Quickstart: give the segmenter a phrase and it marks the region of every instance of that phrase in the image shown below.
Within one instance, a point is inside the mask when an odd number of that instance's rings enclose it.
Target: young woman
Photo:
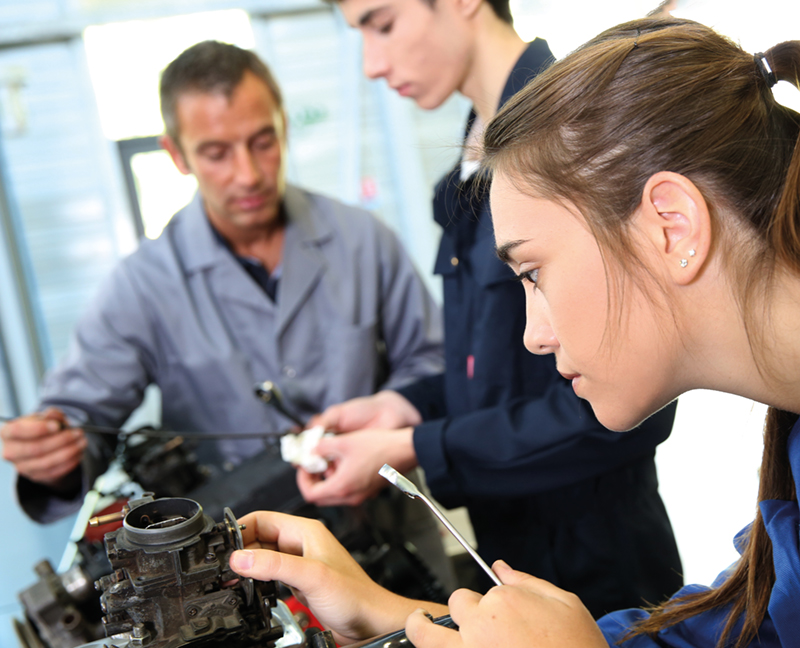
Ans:
[[[420,610],[410,613],[405,626],[416,647],[467,646],[640,646],[796,646],[800,640],[800,520],[795,483],[800,462],[800,115],[776,103],[769,88],[779,79],[800,86],[800,41],[787,42],[754,57],[709,29],[692,22],[672,19],[629,23],[606,32],[548,70],[513,98],[486,129],[483,155],[493,177],[491,197],[498,253],[523,280],[528,306],[525,346],[536,354],[554,354],[559,371],[571,380],[576,393],[590,402],[600,422],[613,429],[628,430],[687,390],[701,388],[728,391],[769,404],[757,519],[736,539],[743,557],[710,588],[690,585],[657,609],[616,612],[595,623],[576,596],[496,562],[494,568],[504,584],[482,596],[460,589],[450,598],[450,611],[460,631],[434,626]],[[324,531],[307,522],[259,512],[246,518],[248,538],[257,546],[280,550],[235,553],[231,563],[241,575],[282,580],[300,591],[315,612],[345,640],[389,631],[420,603],[397,597],[373,585]],[[444,609],[431,605],[426,608],[436,615]]]

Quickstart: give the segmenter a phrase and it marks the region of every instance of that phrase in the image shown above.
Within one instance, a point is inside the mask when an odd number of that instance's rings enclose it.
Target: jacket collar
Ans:
[[[499,110],[511,97],[522,89],[526,84],[555,60],[546,41],[537,37],[529,44],[516,63],[507,80],[498,105]]]
[[[167,228],[166,234],[172,236],[181,253],[185,271],[189,274],[211,267],[227,263],[234,257],[226,245],[217,238],[208,217],[200,193],[197,192],[190,203],[176,214]],[[306,193],[294,186],[288,185],[284,196],[283,205],[287,220],[287,237],[291,235],[295,242],[302,246],[312,246],[323,242],[331,237],[333,232],[329,223],[319,218],[311,208],[309,199]]]
[[[537,37],[529,43],[515,64],[506,82],[497,107],[498,110],[504,106],[507,101],[539,73],[548,67],[555,59],[546,41]],[[464,138],[466,138],[471,128],[476,115],[473,107],[469,113],[464,132]]]
[[[278,290],[278,305],[277,334],[280,335],[289,325],[320,279],[326,268],[326,261],[319,248],[333,237],[335,233],[329,221],[322,217],[318,208],[308,193],[294,187],[288,187],[284,199],[284,205],[287,215],[287,226],[282,264],[282,274]]]
[[[475,174],[465,181],[461,181],[461,161],[438,183],[434,195],[434,220],[445,229],[459,214],[473,214],[475,209],[475,195],[469,186],[475,179]],[[498,109],[502,107],[509,99],[539,73],[552,63],[554,58],[545,39],[535,38],[526,48],[515,64],[506,82],[499,102]],[[469,113],[463,137],[466,139],[476,115],[473,108]]]
[[[205,270],[209,270],[209,279],[220,299],[240,302],[266,313],[277,313],[276,331],[279,336],[290,323],[317,284],[326,267],[324,257],[319,250],[335,233],[329,221],[324,218],[310,195],[297,187],[288,185],[283,202],[287,221],[277,304],[273,303],[246,273],[227,246],[215,236],[198,192],[189,205],[177,214],[164,234],[172,237],[187,276]]]

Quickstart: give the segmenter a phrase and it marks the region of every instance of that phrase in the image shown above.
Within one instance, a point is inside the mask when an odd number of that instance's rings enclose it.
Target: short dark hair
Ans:
[[[221,93],[230,98],[246,73],[250,72],[264,82],[272,94],[278,108],[282,108],[282,97],[280,89],[268,67],[264,63],[254,52],[230,44],[209,40],[195,44],[184,51],[166,67],[161,76],[160,85],[160,100],[162,117],[165,124],[166,133],[178,144],[179,131],[176,108],[179,97],[186,92]]]
[[[513,18],[510,9],[510,0],[484,0],[491,7],[498,18],[509,25],[513,24]],[[435,4],[436,0],[420,0],[432,7]],[[340,3],[345,0],[325,0],[326,2],[333,3]]]
[[[510,25],[513,25],[513,17],[510,10],[510,0],[483,0],[490,5],[496,15],[504,22]],[[432,3],[436,0],[425,0]]]

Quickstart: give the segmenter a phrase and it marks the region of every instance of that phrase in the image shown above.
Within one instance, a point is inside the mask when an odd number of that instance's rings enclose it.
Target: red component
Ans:
[[[93,542],[102,543],[106,533],[116,530],[122,526],[122,520],[96,527],[87,526],[84,536],[87,542]],[[94,515],[98,517],[102,515],[106,515],[119,512],[127,502],[127,500],[122,499],[116,501],[101,511],[95,513]]]
[[[291,596],[284,601],[297,620],[300,615],[299,624],[304,631],[310,627],[315,627],[325,631],[324,626],[316,618],[308,608],[300,602],[298,600],[295,596]],[[303,614],[308,620],[308,624],[303,623]]]

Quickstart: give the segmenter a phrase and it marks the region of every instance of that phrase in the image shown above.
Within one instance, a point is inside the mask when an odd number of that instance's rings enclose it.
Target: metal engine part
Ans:
[[[148,496],[130,502],[121,528],[105,535],[106,551],[114,572],[97,580],[106,636],[129,648],[178,648],[184,646],[200,647],[222,645],[228,648],[270,648],[285,634],[281,623],[273,621],[271,609],[276,606],[276,588],[274,583],[241,579],[229,567],[230,554],[243,546],[240,529],[230,509],[225,510],[223,522],[215,523],[194,500],[180,498],[154,499]]]
[[[160,497],[180,497],[203,484],[209,476],[207,469],[199,464],[196,456],[182,436],[176,436],[166,442],[157,438],[142,437],[139,433],[147,431],[151,428],[143,428],[126,435],[124,442],[124,451],[120,453],[122,469],[146,491],[153,491]]]
[[[21,621],[14,619],[14,627],[21,645],[27,648],[73,648],[103,636],[103,630],[100,622],[101,611],[93,585],[94,579],[83,566],[77,565],[62,574],[57,574],[48,560],[43,560],[34,567],[40,580],[19,594],[19,598],[26,612],[26,617]]]

